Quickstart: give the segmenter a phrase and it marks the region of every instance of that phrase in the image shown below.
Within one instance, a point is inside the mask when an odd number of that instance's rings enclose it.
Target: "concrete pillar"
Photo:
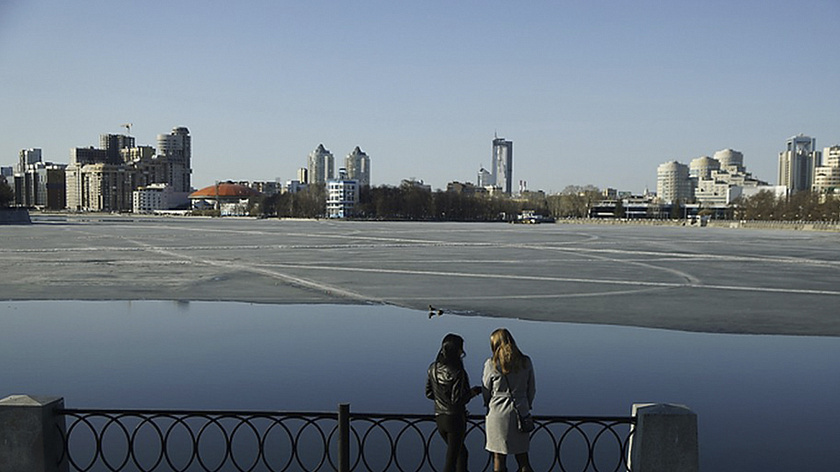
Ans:
[[[697,415],[685,406],[669,404],[633,404],[633,415],[636,419],[636,423],[628,452],[628,465],[633,472],[699,472],[699,455],[697,421]]]
[[[59,465],[63,450],[64,421],[56,421],[54,410],[64,408],[63,397],[36,397],[24,395],[13,395],[0,400],[0,471],[53,472],[65,472],[69,469],[66,455]]]

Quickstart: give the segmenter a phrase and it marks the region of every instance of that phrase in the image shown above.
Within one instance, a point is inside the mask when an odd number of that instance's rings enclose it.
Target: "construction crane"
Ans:
[[[125,123],[120,126],[126,128],[127,132],[127,135],[130,135],[130,130],[133,125],[132,123]]]

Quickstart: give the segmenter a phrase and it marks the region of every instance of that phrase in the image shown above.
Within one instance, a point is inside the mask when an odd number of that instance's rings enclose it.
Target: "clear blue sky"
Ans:
[[[189,127],[193,140],[193,185],[198,188],[222,179],[255,180],[291,179],[320,142],[333,152],[339,164],[357,144],[371,156],[372,183],[394,185],[412,176],[441,189],[451,180],[474,182],[479,165],[489,165],[493,133],[514,141],[514,181],[525,180],[531,190],[561,191],[566,185],[593,185],[641,192],[646,186],[655,189],[657,164],[675,159],[684,162],[728,147],[744,152],[746,168],[759,178],[775,183],[777,158],[787,138],[801,132],[817,138],[819,148],[840,142],[840,0],[654,1],[319,1],[130,1],[0,0],[0,165],[12,165],[23,148],[42,147],[45,161],[68,162],[71,147],[98,146],[99,134],[124,132],[120,125],[130,121],[138,144],[156,145],[156,135],[177,126]]]

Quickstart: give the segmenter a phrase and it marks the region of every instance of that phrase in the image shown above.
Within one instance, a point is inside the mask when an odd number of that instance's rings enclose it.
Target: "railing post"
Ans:
[[[64,421],[57,421],[54,411],[63,408],[63,397],[38,397],[23,395],[12,395],[0,400],[0,471],[55,472],[66,472],[68,468],[67,456],[63,452]]]
[[[338,420],[338,435],[339,439],[338,452],[339,456],[338,460],[339,466],[339,472],[350,472],[350,404],[344,403],[339,405]]]
[[[699,472],[699,454],[697,424],[697,415],[686,406],[669,404],[633,404],[633,415],[636,419],[628,452],[628,465],[633,472]]]

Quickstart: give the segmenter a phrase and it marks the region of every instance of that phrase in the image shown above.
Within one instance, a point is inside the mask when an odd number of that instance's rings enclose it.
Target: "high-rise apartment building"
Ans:
[[[823,163],[815,168],[814,184],[811,190],[823,194],[835,194],[840,193],[840,145],[836,145],[830,147],[824,148],[822,156]]]
[[[176,127],[168,134],[161,134],[157,135],[158,154],[157,158],[163,160],[165,167],[166,181],[162,183],[169,183],[172,187],[173,192],[178,193],[184,193],[191,192],[191,139],[188,128],[184,127]]]
[[[789,193],[812,189],[815,169],[820,163],[820,152],[816,150],[816,139],[801,134],[787,139],[786,150],[779,154],[778,185],[787,186]]]
[[[670,161],[659,165],[657,171],[657,196],[665,203],[685,203],[690,201],[693,197],[693,189],[692,182],[690,178],[689,167],[676,161]]]
[[[97,212],[128,211],[132,210],[132,193],[134,189],[132,185],[133,171],[128,169],[124,165],[99,162],[78,166],[71,164],[66,168],[66,189],[67,207],[72,210],[93,211]]]
[[[359,146],[356,146],[354,150],[345,157],[345,167],[348,179],[355,180],[357,181],[360,187],[370,186],[370,159],[368,155],[361,150]]]
[[[308,155],[308,179],[307,184],[326,184],[329,180],[333,178],[334,172],[334,155],[324,147],[323,144],[319,144],[317,148]]]
[[[16,169],[16,173],[23,173],[29,165],[37,163],[42,161],[42,150],[38,148],[33,148],[31,149],[25,149],[20,151],[19,156],[19,162]]]
[[[492,144],[492,175],[493,185],[501,189],[505,194],[509,195],[512,193],[513,171],[513,145],[512,141],[508,141],[503,138],[495,137]]]

